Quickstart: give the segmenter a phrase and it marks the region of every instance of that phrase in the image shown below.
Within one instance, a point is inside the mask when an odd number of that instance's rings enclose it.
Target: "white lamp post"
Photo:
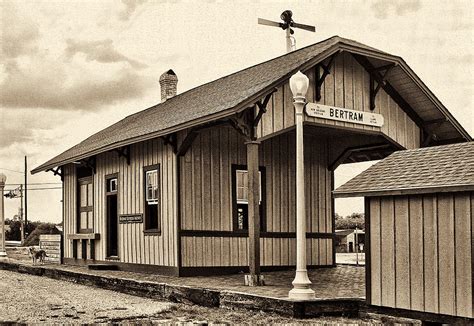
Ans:
[[[296,114],[296,239],[297,243],[296,272],[295,278],[292,283],[294,288],[288,293],[291,299],[301,299],[306,300],[315,298],[315,292],[310,288],[311,282],[308,277],[306,266],[306,223],[305,204],[304,181],[304,154],[303,131],[303,112],[306,101],[305,96],[308,89],[309,81],[308,77],[299,71],[290,78],[290,88],[293,95]]]
[[[2,173],[0,173],[0,221],[2,230],[1,231],[0,252],[0,257],[6,257],[7,255],[5,248],[5,236],[4,205],[4,198],[3,193],[5,185],[6,180],[6,176]]]

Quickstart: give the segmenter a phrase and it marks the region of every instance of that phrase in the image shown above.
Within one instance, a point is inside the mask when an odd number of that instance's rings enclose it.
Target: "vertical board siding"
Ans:
[[[370,103],[369,99],[370,93],[369,81],[370,77],[368,73],[349,53],[344,52],[337,56],[333,63],[330,74],[326,76],[321,88],[321,104],[368,112]],[[330,125],[358,130],[381,131],[405,148],[411,149],[420,147],[420,129],[384,90],[380,89],[376,97],[376,107],[374,112],[383,115],[385,121],[382,128],[357,124],[316,118],[304,115],[305,121],[326,125]],[[282,86],[278,87],[267,107],[267,113],[263,115],[262,122],[257,131],[259,137],[265,137],[280,131],[294,126],[295,119],[292,101],[292,96],[288,82]],[[308,77],[310,81],[307,97],[308,102],[315,102],[316,80],[316,67],[313,67],[304,72]],[[325,60],[326,65],[329,60]]]
[[[144,223],[119,224],[118,247],[120,262],[129,263],[177,266],[177,234],[175,197],[176,189],[176,181],[175,170],[176,158],[169,146],[165,146],[160,138],[139,143],[130,146],[130,166],[124,158],[119,158],[116,152],[107,152],[96,156],[96,172],[93,177],[94,197],[94,232],[100,234],[100,239],[95,242],[96,260],[106,260],[107,223],[106,216],[106,175],[118,173],[118,214],[143,214],[144,195],[143,188],[143,167],[155,164],[160,164],[161,170],[160,181],[161,197],[161,222],[162,230],[160,235],[144,235]],[[64,192],[64,214],[65,234],[75,234],[76,211],[75,213],[76,191],[75,165],[66,165],[65,169]],[[65,257],[72,258],[72,243],[65,240]]]
[[[395,224],[394,207],[394,203],[392,199],[383,197],[381,200],[381,235],[380,239],[381,255],[381,302],[383,306],[395,307],[396,286],[395,282],[396,278],[395,261],[394,230]],[[374,245],[373,241],[370,242]]]
[[[473,318],[473,235],[472,231],[473,211],[473,192],[461,192],[450,194],[434,194],[370,198],[370,227],[371,261],[370,277],[371,283],[371,304],[376,305]]]
[[[232,164],[246,165],[246,148],[244,138],[230,126],[222,126],[202,130],[186,154],[181,172],[182,213],[180,226],[182,230],[215,231],[232,231]],[[295,134],[293,130],[261,142],[259,150],[259,165],[265,167],[266,176],[265,221],[267,232],[296,232],[296,185]],[[307,205],[308,232],[332,233],[331,176],[327,168],[328,154],[328,141],[324,138],[306,135],[305,153],[306,175],[305,182]],[[200,266],[215,266],[216,262],[232,267],[232,259],[226,261],[229,251],[225,249],[226,243],[211,235],[204,240],[197,237],[193,240],[198,242],[192,250],[189,241],[182,241],[181,253],[185,255],[195,254],[192,261],[187,257],[183,257],[183,266]],[[261,252],[262,262],[266,265],[291,265],[296,259],[292,252],[296,247],[291,238],[269,238],[261,243]],[[333,265],[332,239],[314,239],[308,246],[308,254],[314,264]],[[234,248],[238,256],[231,256],[239,267],[243,263],[236,258],[249,259],[243,254],[242,246]],[[212,262],[206,261],[207,256],[196,251],[213,252]]]
[[[183,256],[183,267],[227,267],[234,266],[244,267],[248,266],[248,237],[203,237],[183,236],[182,241],[181,252]],[[296,238],[290,238],[274,239],[270,238],[260,238],[261,255],[260,262],[261,266],[294,266],[296,263]],[[330,239],[316,239],[312,238],[307,240],[307,248],[331,247],[324,256],[320,256],[318,250],[312,252],[315,254],[308,254],[307,264],[312,266],[319,265],[332,265],[332,247]],[[271,252],[264,251],[268,243],[272,243],[272,240],[277,240],[280,245],[290,248],[284,255],[281,260],[275,261],[272,257]],[[201,248],[204,249],[199,251],[195,248]]]
[[[63,198],[64,234],[72,234],[76,233],[76,223],[77,209],[76,202],[77,198],[76,187],[77,189],[76,182],[77,178],[76,177],[75,167],[73,164],[69,164],[63,167],[64,178],[63,181]],[[64,245],[64,258],[73,258],[73,240],[67,239],[67,235],[63,237]]]

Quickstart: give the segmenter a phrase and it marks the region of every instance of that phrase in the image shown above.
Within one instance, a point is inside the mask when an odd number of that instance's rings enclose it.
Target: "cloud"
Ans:
[[[0,7],[2,12],[0,16],[2,20],[1,44],[2,56],[8,58],[16,58],[23,55],[27,55],[37,52],[37,47],[36,42],[40,36],[39,27],[34,22],[23,15],[18,15],[15,8],[9,2],[1,2]]]
[[[19,66],[13,61],[7,62],[4,77],[0,84],[0,105],[7,108],[46,108],[66,110],[70,109],[81,110],[98,110],[102,106],[114,104],[119,101],[141,97],[153,84],[151,78],[139,74],[130,68],[122,68],[117,71],[102,73],[98,73],[94,76],[85,67],[80,67],[75,76],[73,71],[69,70],[53,61],[49,61],[43,57],[32,60],[30,64]]]
[[[393,11],[396,15],[401,16],[405,15],[405,14],[418,11],[421,7],[421,0],[398,0],[394,1],[380,0],[376,0],[371,6],[371,8],[374,13],[376,18],[383,19],[387,18],[390,12]]]
[[[146,0],[122,0],[122,2],[125,6],[118,14],[119,19],[123,21],[128,21],[139,6],[146,2]]]
[[[2,108],[0,118],[0,148],[4,149],[13,145],[17,146],[23,144],[41,143],[44,145],[49,144],[51,141],[50,137],[38,137],[38,134],[42,134],[53,128],[60,126],[71,114],[70,112],[64,111],[37,109]]]
[[[75,41],[71,39],[66,40],[67,45],[65,52],[66,57],[70,59],[79,53],[84,53],[87,61],[96,61],[101,63],[105,63],[128,62],[134,69],[141,69],[147,67],[146,65],[130,58],[129,58],[116,50],[111,39],[108,39],[96,41]]]

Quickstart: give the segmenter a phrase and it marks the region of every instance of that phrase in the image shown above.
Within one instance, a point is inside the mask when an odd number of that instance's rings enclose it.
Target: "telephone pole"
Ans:
[[[25,237],[27,236],[26,232],[28,220],[27,217],[27,207],[28,203],[27,196],[27,177],[28,173],[27,168],[27,157],[25,154],[24,161],[24,230],[23,232]]]

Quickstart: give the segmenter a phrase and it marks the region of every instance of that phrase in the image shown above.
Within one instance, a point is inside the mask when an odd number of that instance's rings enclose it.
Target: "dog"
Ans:
[[[35,266],[38,261],[42,264],[44,264],[44,261],[45,257],[49,257],[44,250],[37,250],[33,247],[29,247],[29,253],[32,258],[33,262],[33,266],[34,264]]]

